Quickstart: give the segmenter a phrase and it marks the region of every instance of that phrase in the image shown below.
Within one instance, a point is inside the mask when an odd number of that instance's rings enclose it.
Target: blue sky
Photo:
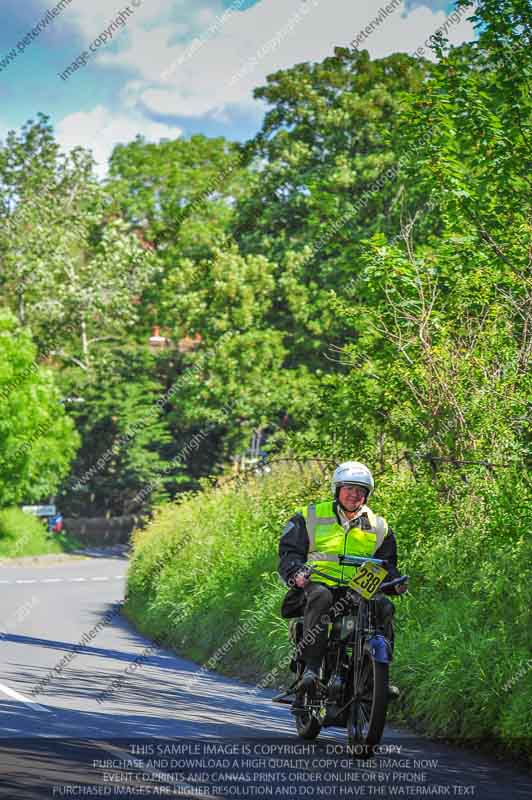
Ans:
[[[253,88],[264,83],[267,74],[303,61],[319,61],[331,54],[335,45],[346,46],[391,0],[126,0],[47,0],[2,0],[2,26],[0,33],[0,139],[12,128],[17,129],[40,111],[49,115],[64,148],[81,145],[92,149],[102,174],[114,144],[132,140],[138,132],[151,141],[197,133],[245,140],[258,130],[266,107],[252,97]],[[363,44],[375,58],[399,50],[412,53],[445,21],[453,5],[446,0],[393,0],[396,6]],[[464,18],[449,28],[449,40],[455,44],[472,38],[471,24]],[[47,18],[48,23],[23,42],[28,33]],[[85,52],[90,54],[84,65],[78,57]],[[56,16],[46,15],[48,10],[57,8]]]

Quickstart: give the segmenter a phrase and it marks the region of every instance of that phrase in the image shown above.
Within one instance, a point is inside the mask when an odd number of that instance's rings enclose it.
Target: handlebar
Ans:
[[[387,582],[381,583],[380,589],[387,588],[405,583],[409,579],[409,575],[404,575],[397,578]]]
[[[379,565],[385,565],[385,560],[366,557],[361,557],[346,555],[339,555],[339,564],[346,566],[356,566],[360,565],[364,563],[373,563]]]
[[[305,565],[304,568],[309,574],[313,574],[333,580],[339,584],[349,584],[350,581],[345,579],[335,577],[333,578],[329,575],[310,565]],[[368,562],[380,564],[381,565],[386,563],[382,560],[351,556],[340,556],[340,563],[344,565],[350,565],[342,559],[348,559],[357,562],[353,566]],[[399,577],[386,582],[382,583],[379,590],[396,586],[404,583],[409,580],[409,575],[403,575]]]

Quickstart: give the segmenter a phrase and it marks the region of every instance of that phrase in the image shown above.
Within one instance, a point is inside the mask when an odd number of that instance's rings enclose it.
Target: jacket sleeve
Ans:
[[[397,566],[397,543],[395,535],[391,528],[389,528],[388,533],[380,547],[375,552],[374,557],[385,560],[387,563],[389,574],[389,580],[390,580],[400,577],[401,574]],[[395,590],[393,586],[392,588],[382,590],[386,594],[395,594]]]
[[[296,573],[303,565],[307,559],[309,547],[309,540],[305,520],[301,513],[293,515],[284,528],[279,543],[279,561],[278,572],[284,582],[288,584],[290,577]]]

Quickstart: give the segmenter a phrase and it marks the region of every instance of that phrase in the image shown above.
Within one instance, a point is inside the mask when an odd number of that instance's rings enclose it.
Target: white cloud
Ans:
[[[5,142],[5,140],[10,129],[9,126],[5,125],[4,123],[0,122],[0,142]]]
[[[131,2],[127,4],[117,0],[111,3],[107,0],[91,0],[91,3],[73,3],[68,7],[69,21],[77,26],[81,35],[85,38],[87,44],[105,30],[124,8],[129,7],[132,13],[127,18],[126,30],[130,31],[145,24],[149,24],[158,19],[164,19],[168,10],[168,0],[140,0],[138,5]],[[182,4],[176,3],[177,8]]]
[[[164,48],[155,28],[150,32],[151,42],[144,38],[138,40],[135,49],[135,63],[145,88],[136,87],[140,99],[149,110],[156,113],[181,115],[192,118],[208,115],[221,118],[224,108],[236,106],[247,112],[258,106],[252,95],[254,87],[265,83],[268,74],[304,61],[320,61],[331,55],[335,46],[347,46],[362,29],[375,18],[381,7],[369,0],[307,0],[264,0],[248,10],[230,15],[223,25],[216,26],[215,18],[192,47],[189,43]],[[380,57],[399,50],[412,53],[439,27],[445,23],[446,16],[443,11],[436,12],[425,6],[418,6],[407,14],[402,4],[381,23],[361,46],[367,48],[373,57]],[[473,29],[465,18],[448,29],[450,42],[455,43],[474,38]],[[132,53],[118,55],[119,62],[132,64]]]
[[[148,120],[141,114],[181,116],[192,120],[207,117],[228,123],[238,113],[259,119],[264,109],[263,102],[253,100],[253,88],[266,83],[267,74],[307,61],[320,61],[332,54],[335,46],[347,46],[392,0],[262,0],[245,11],[238,11],[241,2],[234,0],[231,14],[220,0],[143,0],[114,39],[114,44],[102,47],[90,65],[97,75],[99,65],[129,70],[135,77],[124,84],[117,108],[105,110],[101,105],[91,111],[69,115],[58,126],[64,145],[83,144],[92,148],[100,165],[104,163],[116,142],[132,140],[138,131],[151,138],[176,137],[181,131]],[[447,19],[445,12],[432,10],[428,5],[418,5],[407,13],[403,1],[359,46],[369,50],[372,57],[382,57],[396,51],[414,53]],[[91,0],[90,4],[72,4],[72,13],[87,44],[103,31],[117,14],[109,9],[109,0]],[[453,45],[474,38],[473,26],[464,18],[448,28],[448,36]]]
[[[163,124],[152,122],[139,117],[113,113],[101,105],[88,112],[76,112],[65,117],[57,126],[57,140],[64,149],[68,150],[76,146],[81,146],[92,150],[97,166],[98,174],[103,177],[107,169],[107,162],[116,143],[127,143],[133,140],[139,132],[149,140],[158,142],[161,138],[176,139],[182,132],[177,128],[171,128]]]

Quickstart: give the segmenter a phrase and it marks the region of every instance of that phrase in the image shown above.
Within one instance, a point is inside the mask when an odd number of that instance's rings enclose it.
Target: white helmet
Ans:
[[[348,484],[355,484],[363,487],[368,490],[367,499],[370,496],[374,488],[374,483],[372,475],[367,466],[359,462],[353,461],[348,461],[339,465],[335,470],[332,477],[331,487],[333,496],[336,496],[337,489],[342,486]]]

